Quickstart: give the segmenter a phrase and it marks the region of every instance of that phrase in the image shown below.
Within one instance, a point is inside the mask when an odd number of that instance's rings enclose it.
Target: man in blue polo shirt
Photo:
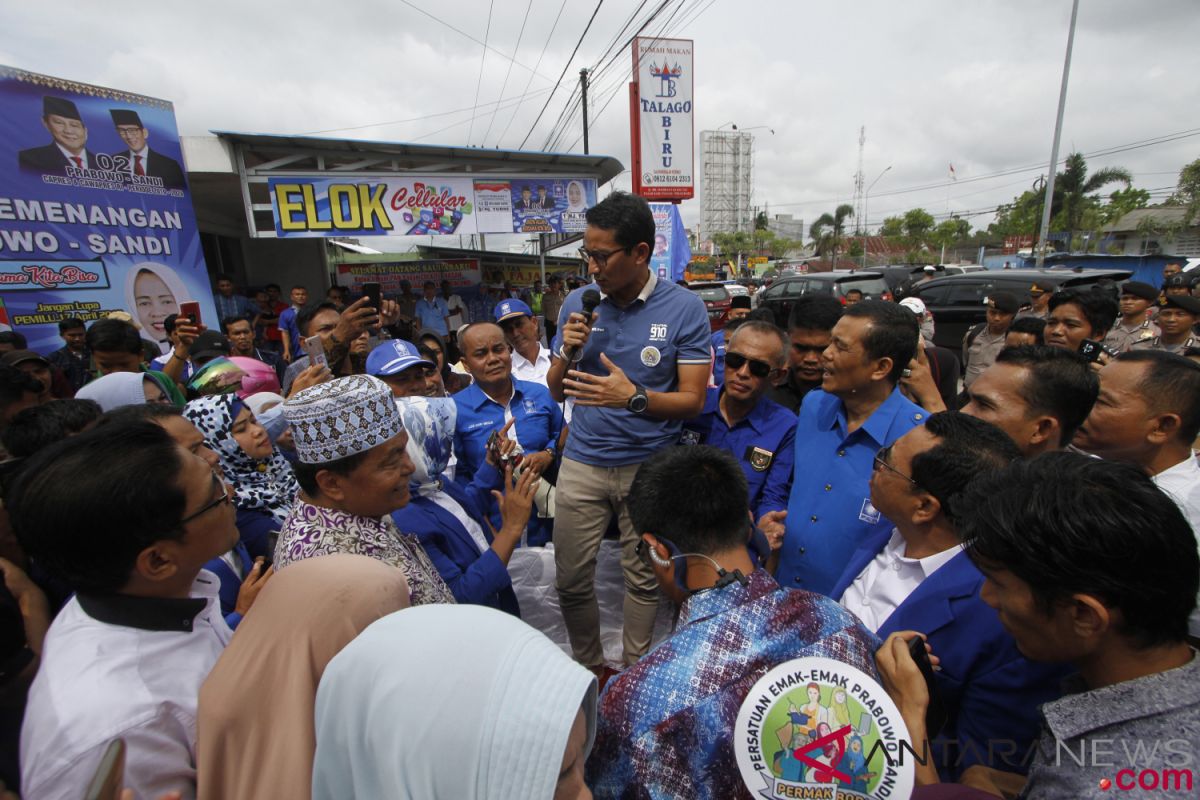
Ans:
[[[470,323],[460,337],[464,365],[474,380],[471,385],[453,395],[457,411],[453,451],[459,459],[454,479],[468,486],[486,457],[489,437],[495,432],[505,433],[505,424],[512,422],[505,435],[519,443],[523,452],[521,466],[542,475],[554,465],[563,424],[563,413],[543,384],[515,379],[512,374],[511,353],[503,330],[495,322]],[[534,514],[529,523],[527,541],[531,545],[543,545],[550,539],[552,525]],[[499,508],[494,503],[491,512],[496,524],[500,521]]]
[[[437,295],[437,286],[431,281],[426,281],[423,286],[424,296],[415,302],[415,314],[419,322],[420,328],[431,330],[444,339],[448,336],[449,330],[448,324],[449,316],[449,309],[445,300]]]
[[[915,353],[920,332],[916,317],[909,310],[885,301],[865,300],[848,307],[832,330],[832,341],[822,355],[824,371],[821,389],[810,391],[802,402],[796,429],[795,473],[787,511],[767,513],[759,523],[774,545],[782,541],[776,579],[783,585],[828,595],[856,548],[874,529],[892,527],[871,504],[869,483],[876,454],[925,420],[926,413],[900,393],[896,384]]]
[[[726,355],[722,386],[709,388],[704,409],[700,416],[684,423],[680,444],[705,444],[728,451],[738,460],[747,479],[749,491],[749,506],[757,520],[768,512],[786,510],[793,476],[796,415],[768,398],[767,391],[784,374],[789,342],[785,332],[768,322],[755,320],[742,323],[732,335]]]
[[[710,367],[708,312],[697,294],[657,278],[648,267],[655,234],[653,215],[645,200],[618,191],[587,211],[582,255],[596,284],[573,291],[565,300],[547,381],[554,399],[573,398],[575,405],[557,485],[555,534],[556,580],[563,616],[577,661],[600,672],[604,665],[594,584],[596,555],[602,538],[614,515],[619,522],[626,589],[624,604],[624,662],[633,665],[648,649],[659,597],[653,572],[635,555],[640,534],[630,522],[626,499],[639,465],[653,453],[677,443],[683,422],[702,411]],[[583,294],[595,290],[603,297],[589,321],[581,314]]]

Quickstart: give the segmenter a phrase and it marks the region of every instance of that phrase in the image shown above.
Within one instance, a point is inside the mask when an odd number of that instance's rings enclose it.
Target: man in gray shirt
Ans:
[[[1192,529],[1174,501],[1155,486],[1143,469],[1069,452],[1057,452],[1020,462],[977,481],[962,495],[960,528],[967,552],[986,577],[980,597],[993,608],[1023,654],[1030,660],[1068,662],[1079,671],[1067,686],[1068,695],[1041,707],[1043,727],[1021,795],[1030,798],[1103,797],[1114,787],[1126,796],[1160,796],[1195,796],[1194,782],[1200,765],[1200,663],[1186,636],[1200,581],[1200,559]],[[925,740],[924,717],[929,695],[904,641],[912,632],[895,633],[877,655],[879,669],[916,742]],[[1019,777],[977,766],[972,786],[990,780],[993,786],[1020,784]],[[937,782],[931,767],[917,766],[918,784]]]

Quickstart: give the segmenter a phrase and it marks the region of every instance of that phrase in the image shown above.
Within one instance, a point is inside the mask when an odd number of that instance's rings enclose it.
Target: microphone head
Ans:
[[[601,301],[601,295],[596,289],[589,289],[582,294],[582,310],[584,315],[589,319],[592,314]]]

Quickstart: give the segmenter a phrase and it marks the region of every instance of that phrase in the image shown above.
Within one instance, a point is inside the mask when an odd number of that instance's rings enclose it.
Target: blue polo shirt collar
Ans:
[[[479,411],[488,403],[501,405],[492,399],[479,387],[478,383],[473,383],[459,393],[467,400],[474,411]],[[512,401],[522,396],[518,381],[510,378],[513,388]]]
[[[897,386],[880,407],[875,410],[859,430],[863,432],[881,447],[889,440],[889,434],[906,404],[906,399]],[[845,438],[847,423],[844,404],[840,398],[830,395],[832,401],[824,404],[819,421],[822,429],[832,430],[836,425]]]
[[[648,279],[643,289],[638,295],[633,302],[641,301],[644,305],[646,303],[656,287],[658,280],[653,270],[648,270]],[[601,290],[600,294],[602,300],[606,300],[609,296]]]
[[[763,434],[767,427],[767,419],[770,409],[768,404],[773,402],[764,394],[759,400],[749,414],[732,427],[736,427],[745,421],[756,433]],[[719,399],[726,389],[722,387],[715,387],[709,391],[703,413],[711,413],[720,414]]]

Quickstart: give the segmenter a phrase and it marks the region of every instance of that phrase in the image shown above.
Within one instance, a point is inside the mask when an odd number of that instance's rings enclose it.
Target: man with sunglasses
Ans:
[[[1057,698],[1064,670],[1056,666],[1031,663],[1021,653],[993,610],[979,597],[984,576],[964,552],[957,528],[956,499],[976,477],[997,473],[1021,454],[1003,429],[956,411],[930,415],[925,425],[912,430],[876,455],[870,485],[871,502],[895,527],[880,528],[864,539],[850,558],[830,595],[862,620],[863,624],[882,639],[901,631],[922,632],[941,662],[934,681],[946,718],[934,748],[935,763],[944,779],[953,780],[974,763],[1023,773],[1021,761],[1039,731],[1038,705]]]
[[[228,489],[205,459],[180,446],[162,426],[143,420],[108,424],[70,438],[35,455],[8,501],[13,528],[29,555],[54,578],[77,590],[48,629],[43,661],[31,688],[21,740],[22,790],[28,798],[78,798],[100,764],[110,740],[121,737],[127,746],[123,784],[139,797],[157,797],[172,791],[189,798],[195,794],[195,720],[199,688],[232,635],[220,611],[217,579],[202,566],[238,544],[238,531]]]
[[[792,481],[796,416],[766,396],[774,381],[780,378],[785,368],[788,340],[783,331],[770,323],[755,320],[743,322],[734,332],[724,359],[723,386],[709,388],[704,409],[699,417],[685,422],[680,442],[685,445],[706,444],[729,452],[739,460],[749,486],[749,506],[757,519],[770,511],[786,509]]]
[[[554,537],[558,594],[576,660],[600,672],[604,666],[595,589],[596,553],[612,518],[620,523],[626,593],[624,603],[624,663],[633,665],[648,649],[659,598],[654,574],[633,555],[638,536],[629,519],[626,497],[639,465],[655,452],[677,443],[683,423],[702,411],[710,369],[710,327],[703,301],[696,294],[658,277],[649,268],[655,233],[653,214],[644,199],[618,191],[587,211],[582,255],[596,284],[570,292],[561,310],[562,325],[551,348],[555,355],[546,379],[555,401],[573,398],[574,406],[557,485]],[[582,313],[584,293],[598,291],[602,299],[589,320]]]

